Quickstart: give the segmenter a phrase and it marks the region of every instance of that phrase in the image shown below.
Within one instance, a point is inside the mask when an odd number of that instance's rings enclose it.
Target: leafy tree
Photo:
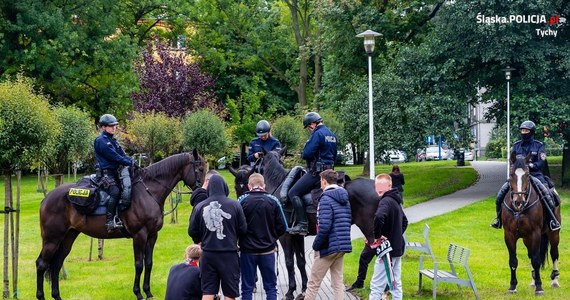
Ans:
[[[208,89],[214,85],[211,77],[201,72],[198,63],[188,61],[188,57],[182,53],[173,53],[161,42],[156,39],[153,43],[149,43],[142,54],[142,59],[136,67],[140,87],[140,91],[132,94],[135,110],[141,112],[148,112],[153,111],[162,112],[169,116],[183,116],[190,112],[206,108],[215,111],[221,111],[221,107],[216,104],[215,97]]]
[[[55,146],[53,150],[54,154],[47,158],[47,164],[50,171],[62,174],[66,172],[68,164],[78,161],[87,157],[88,153],[93,151],[93,141],[96,135],[96,131],[94,130],[93,123],[87,112],[72,106],[68,107],[58,106],[53,109],[55,117],[61,128],[60,134],[52,136]]]
[[[51,137],[59,135],[61,128],[49,106],[47,97],[34,92],[31,80],[19,75],[15,78],[0,83],[0,118],[2,122],[2,129],[0,133],[0,167],[5,175],[9,176],[11,168],[17,167],[24,168],[36,159],[42,159],[51,154],[54,146]]]
[[[307,134],[303,132],[302,124],[299,119],[291,116],[286,115],[278,118],[273,122],[271,131],[273,136],[277,138],[281,142],[282,146],[286,146],[289,153],[299,151],[301,147],[306,140]]]
[[[179,118],[169,117],[162,113],[157,113],[153,112],[147,113],[141,113],[135,112],[132,118],[127,123],[127,130],[129,134],[129,138],[136,151],[140,153],[147,153],[151,164],[157,159],[173,154],[179,149],[181,142],[181,127]]]
[[[214,113],[208,110],[200,110],[188,115],[183,122],[182,127],[182,144],[185,150],[190,150],[195,149],[206,155],[207,159],[213,164],[216,158],[224,154],[224,152],[228,144],[228,140],[225,134],[225,126],[223,121]]]

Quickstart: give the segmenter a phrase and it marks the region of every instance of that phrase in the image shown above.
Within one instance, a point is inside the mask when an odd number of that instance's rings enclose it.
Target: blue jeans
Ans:
[[[275,257],[275,253],[256,255],[251,253],[241,252],[240,255],[240,262],[242,281],[242,300],[251,300],[252,298],[253,289],[255,285],[256,272],[258,267],[260,271],[264,289],[266,293],[266,300],[277,300],[277,289],[276,285],[277,281],[277,277],[275,267],[276,260]]]

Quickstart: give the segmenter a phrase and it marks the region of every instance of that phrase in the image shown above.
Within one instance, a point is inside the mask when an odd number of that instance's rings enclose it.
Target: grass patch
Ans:
[[[68,278],[59,282],[62,299],[133,299],[132,289],[134,274],[134,260],[132,250],[132,240],[121,239],[113,240],[105,240],[104,257],[102,261],[97,260],[97,240],[93,240],[93,248],[91,248],[91,237],[81,234],[77,239],[64,265]],[[399,165],[405,175],[406,183],[404,187],[406,206],[450,193],[456,190],[470,185],[477,179],[473,168],[457,168],[454,161],[408,163]],[[41,248],[41,241],[39,225],[39,205],[44,195],[37,192],[37,176],[31,175],[23,178],[21,196],[20,235],[20,254],[18,282],[19,286],[18,299],[35,299],[36,285],[35,261]],[[151,286],[155,299],[163,299],[168,272],[171,266],[182,261],[184,248],[192,242],[187,233],[188,219],[190,214],[189,195],[183,195],[182,201],[178,207],[178,223],[172,224],[170,215],[165,217],[163,229],[159,233],[159,237],[155,247]],[[356,256],[356,262],[345,263],[347,282],[355,279],[356,270],[351,271],[351,267],[357,264],[358,257],[363,241],[355,241],[355,252],[350,255]],[[355,166],[340,166],[338,170],[344,170],[355,179],[362,171],[362,165]],[[230,185],[231,197],[236,197],[233,185],[233,176],[227,170],[221,170],[221,174]],[[390,173],[391,165],[376,165],[375,173]],[[485,222],[488,223],[493,209],[485,209]],[[47,297],[51,293],[47,282],[44,287]],[[407,258],[404,264],[405,268],[411,267],[412,263]],[[418,277],[406,268],[405,270],[408,276]],[[50,189],[54,188],[54,180],[47,182]],[[15,178],[13,176],[14,190],[14,198],[16,191]],[[4,194],[3,183],[0,187],[0,194]],[[443,230],[432,227],[433,232]],[[3,244],[4,237],[0,234],[0,240]],[[406,288],[410,287],[411,283],[406,282]],[[418,231],[412,227],[409,232]],[[88,260],[91,251],[92,260]],[[169,209],[168,203],[164,209]],[[9,287],[12,291],[12,281]],[[67,182],[74,181],[68,178]]]

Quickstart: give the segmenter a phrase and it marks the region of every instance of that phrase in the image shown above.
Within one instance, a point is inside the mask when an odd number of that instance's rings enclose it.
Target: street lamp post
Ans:
[[[374,164],[374,152],[373,117],[373,101],[372,78],[372,54],[374,50],[375,44],[375,36],[381,36],[381,34],[371,30],[367,30],[359,34],[356,37],[364,38],[364,47],[366,51],[368,56],[368,60],[369,98],[369,157],[370,175],[370,179],[374,179],[375,175]]]
[[[510,167],[510,148],[511,150],[510,143],[510,84],[511,74],[515,69],[509,66],[502,70],[505,72],[505,77],[507,81],[507,142],[506,146],[507,158],[507,178],[509,177]]]

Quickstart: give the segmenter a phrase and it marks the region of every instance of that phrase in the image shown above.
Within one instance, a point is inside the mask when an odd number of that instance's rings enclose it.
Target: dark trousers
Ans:
[[[374,259],[376,254],[376,250],[371,248],[368,244],[365,244],[365,245],[360,255],[359,261],[359,265],[357,278],[354,285],[363,286],[365,280],[367,275],[368,266],[373,259]]]
[[[242,252],[240,254],[240,259],[242,295],[242,300],[251,300],[254,286],[255,286],[257,270],[258,266],[261,273],[263,287],[266,293],[266,300],[277,300],[277,279],[275,267],[276,260],[275,257],[275,253],[256,255],[250,253]]]
[[[290,189],[288,194],[288,198],[291,199],[296,196],[301,197],[306,194],[310,193],[312,189],[320,188],[320,177],[317,173],[314,176],[312,172],[308,172],[301,177]]]

